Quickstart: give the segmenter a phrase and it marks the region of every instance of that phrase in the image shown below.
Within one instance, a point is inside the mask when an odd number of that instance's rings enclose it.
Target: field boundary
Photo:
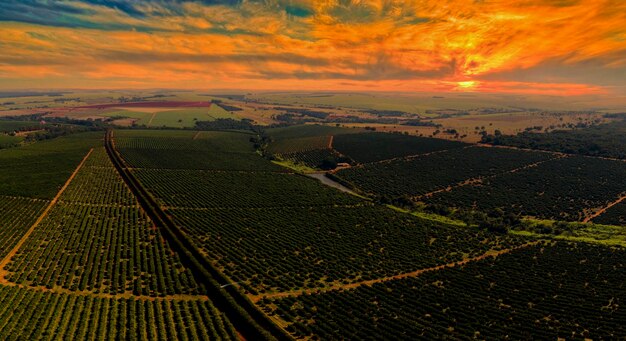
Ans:
[[[454,262],[417,270],[411,272],[369,280],[338,285],[333,285],[326,287],[296,290],[288,292],[282,292],[249,296],[253,302],[257,302],[263,299],[290,297],[297,297],[302,295],[322,293],[326,292],[352,289],[364,286],[370,286],[374,284],[379,283],[406,278],[417,277],[425,273],[451,268],[482,260],[491,257],[496,258],[507,253],[537,245],[542,241],[534,241],[514,247],[495,251],[491,250],[481,255],[475,257],[469,258]]]
[[[93,151],[95,149],[91,148],[87,153],[73,172],[42,213],[18,242],[7,254],[0,263],[0,283],[6,283],[5,275],[8,273],[5,268],[17,252],[47,215],[59,200],[61,196],[83,166]]]
[[[362,163],[355,167],[360,167],[368,165],[377,164],[390,163],[396,161],[404,161],[431,155],[436,154],[448,152],[456,150],[461,150],[471,148],[479,148],[479,146],[472,144],[459,148],[455,148],[439,150],[432,151],[418,154],[414,154],[386,159],[375,161],[370,162]]]
[[[421,200],[425,198],[429,198],[439,193],[448,192],[452,191],[458,188],[470,185],[474,185],[480,183],[484,180],[489,179],[493,179],[507,174],[511,174],[528,169],[537,167],[544,163],[564,159],[571,156],[565,154],[561,154],[549,159],[536,162],[528,164],[509,170],[490,175],[479,177],[467,179],[465,180],[434,191],[429,192],[425,194],[419,195],[412,197],[413,200]]]
[[[598,217],[604,213],[611,208],[619,204],[625,200],[626,200],[626,194],[622,194],[617,200],[610,203],[606,206],[602,208],[598,211],[587,217],[582,221],[584,223],[588,223],[592,220]]]
[[[186,266],[202,285],[205,291],[211,293],[211,300],[217,309],[224,313],[233,324],[238,333],[242,334],[244,338],[254,340],[291,340],[289,334],[283,329],[271,322],[264,313],[260,310],[242,293],[234,286],[226,286],[230,281],[196,248],[194,243],[176,226],[168,215],[164,212],[150,193],[135,177],[129,170],[123,158],[115,148],[115,142],[113,138],[113,131],[108,129],[105,136],[105,148],[112,163],[145,212],[155,225],[162,232],[162,236],[168,241],[174,252],[180,253],[181,262]]]

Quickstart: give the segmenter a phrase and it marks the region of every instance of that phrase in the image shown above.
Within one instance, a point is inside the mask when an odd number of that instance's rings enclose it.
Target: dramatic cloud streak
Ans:
[[[626,2],[619,0],[525,0],[517,1],[491,0],[352,1],[340,0],[300,1],[296,0],[244,1],[162,1],[86,0],[80,1],[0,0],[0,88],[31,87],[32,83],[42,87],[139,87],[301,89],[351,89],[528,92],[563,94],[610,92],[624,93],[626,74]]]

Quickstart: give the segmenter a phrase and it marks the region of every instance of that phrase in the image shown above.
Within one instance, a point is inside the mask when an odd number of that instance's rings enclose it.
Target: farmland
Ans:
[[[532,164],[545,161],[555,157],[555,155],[514,150],[473,147],[451,150],[403,159],[373,163],[340,171],[335,174],[364,192],[382,196],[408,196],[415,197],[439,190],[476,178],[490,176],[509,171]],[[385,179],[384,183],[380,179]]]
[[[217,264],[230,277],[252,294],[331,286],[337,284],[390,276],[455,261],[482,254],[491,249],[503,248],[520,244],[522,240],[515,238],[490,236],[480,231],[437,224],[406,215],[399,215],[389,209],[366,206],[347,208],[326,207],[312,208],[233,209],[205,210],[178,208],[169,210],[174,219]]]
[[[197,166],[189,164],[187,169],[133,169],[132,171],[142,184],[151,191],[159,203],[188,237],[232,280],[242,286],[251,294],[295,289],[305,287],[322,287],[336,283],[388,276],[448,262],[521,243],[520,238],[492,236],[475,229],[461,230],[457,227],[431,222],[376,206],[354,197],[323,187],[314,180],[295,175],[259,168],[255,170],[198,170]],[[206,153],[216,158],[234,155],[233,151],[215,148]],[[182,146],[189,142],[189,137],[178,136],[168,146]],[[125,144],[133,145],[132,137],[127,135]],[[188,144],[184,153],[194,150],[193,144]],[[122,157],[128,158],[128,151],[121,148]],[[156,138],[153,145],[159,150],[160,141]],[[149,146],[149,139],[141,142]]]
[[[556,151],[571,154],[580,154],[585,155],[611,158],[626,159],[626,140],[625,136],[626,128],[626,117],[622,115],[617,115],[620,119],[614,122],[572,130],[556,130],[552,132],[543,134],[534,132],[526,132],[515,135],[490,136],[488,142],[493,144],[513,146],[523,148]]]
[[[528,169],[487,179],[474,186],[464,186],[451,191],[436,194],[427,201],[458,207],[473,207],[485,211],[501,208],[519,214],[547,219],[574,221],[582,221],[596,209],[603,207],[616,200],[626,191],[626,185],[621,183],[626,175],[626,166],[625,162],[576,156],[553,160]]]
[[[618,338],[625,334],[619,303],[623,249],[617,246],[624,233],[619,226],[576,225],[575,230],[556,236],[542,230],[496,229],[416,210],[423,204],[477,212],[503,212],[560,221],[591,220],[596,223],[623,224],[623,203],[616,202],[626,191],[617,185],[626,175],[625,162],[548,152],[470,145],[457,142],[320,125],[307,125],[248,131],[215,131],[118,129],[107,132],[78,133],[0,151],[0,158],[29,171],[6,170],[14,179],[0,188],[1,259],[0,294],[3,302],[16,305],[11,314],[0,315],[0,324],[16,335],[35,337],[36,332],[17,324],[17,319],[40,326],[41,332],[53,336],[185,339],[236,338],[239,333],[252,339],[327,338],[487,338],[569,337]],[[367,197],[346,194],[269,160],[276,154],[302,163],[317,152],[352,161],[352,166],[333,172],[334,176]],[[26,186],[36,174],[45,174],[40,187]],[[402,197],[406,210],[382,205]],[[542,239],[569,239],[556,242]]]
[[[323,339],[334,337],[350,339],[380,338],[409,339],[472,338],[499,339],[503,337],[514,339],[542,338],[546,339],[567,338],[618,339],[626,336],[626,330],[622,322],[626,317],[618,302],[623,301],[624,250],[579,244],[556,243],[549,245],[537,245],[494,258],[488,258],[462,266],[424,274],[419,277],[393,280],[348,290],[274,299],[265,299],[260,302],[269,313],[286,322],[290,331],[297,337],[314,336]]]
[[[0,280],[0,295],[4,309],[0,317],[3,337],[41,338],[96,339],[120,338],[201,339],[238,339],[230,321],[212,304],[205,291],[150,220],[115,170],[103,148],[98,146],[102,143],[102,135],[94,133],[73,135],[1,152],[3,157],[21,160],[33,157],[24,167],[35,167],[35,161],[45,161],[54,157],[65,157],[70,159],[51,168],[51,175],[67,171],[71,176],[49,176],[47,180],[62,179],[55,190],[61,189],[53,199],[50,191],[23,191],[33,197],[11,196],[18,180],[0,198],[0,224],[3,237],[0,251],[3,267]]]
[[[18,148],[0,150],[0,195],[9,195],[48,199],[53,197],[61,186],[70,175],[76,166],[90,148],[100,143],[102,137],[101,133],[85,133],[63,137],[56,139],[37,143]]]
[[[50,293],[3,286],[0,290],[0,299],[2,303],[2,312],[0,316],[0,338],[7,339],[18,336],[27,339],[57,339],[78,340],[130,339],[130,338],[158,340],[177,339],[203,340],[214,339],[237,340],[238,338],[232,326],[209,301],[169,301],[165,300],[151,301],[122,298],[123,299],[104,298],[81,295]]]
[[[408,136],[397,134],[365,133],[363,134],[350,134],[336,136],[333,141],[333,147],[340,153],[347,156],[360,163],[367,163],[395,158],[428,153],[451,149],[461,148],[468,145],[462,143],[437,139]]]

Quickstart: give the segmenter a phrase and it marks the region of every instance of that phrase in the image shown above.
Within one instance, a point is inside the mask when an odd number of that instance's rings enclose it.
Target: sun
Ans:
[[[459,81],[461,82],[457,82],[458,89],[463,90],[469,90],[475,88],[478,83],[477,81]]]

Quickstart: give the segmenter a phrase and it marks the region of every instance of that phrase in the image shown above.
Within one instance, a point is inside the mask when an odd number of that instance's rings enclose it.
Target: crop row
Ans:
[[[366,163],[395,158],[421,154],[444,150],[462,148],[468,144],[448,140],[384,133],[362,133],[360,134],[351,134],[335,135],[333,142],[333,148],[342,154],[347,156],[360,163]]]
[[[591,213],[590,209],[596,209],[616,200],[621,194],[626,193],[626,185],[623,181],[626,177],[626,162],[578,156],[573,156],[544,163],[535,167],[486,179],[480,185],[459,187],[449,192],[439,193],[428,199],[429,202],[465,208],[473,207],[486,211],[499,208],[513,213],[550,219],[577,221],[582,220]]]
[[[494,236],[476,229],[455,227],[423,220],[407,214],[400,214],[389,209],[371,206],[362,206],[353,208],[324,207],[316,208],[235,209],[178,209],[168,210],[175,222],[209,258],[215,260],[225,274],[243,286],[250,293],[285,291],[306,287],[318,287],[339,283],[346,283],[383,277],[448,263],[482,254],[491,249],[503,248],[520,244],[522,240],[512,236]]]
[[[7,149],[0,152],[0,195],[20,196],[33,198],[52,199],[57,193],[59,189],[69,177],[91,147],[98,145],[103,135],[100,131],[91,133],[80,133],[31,144],[18,148]]]
[[[31,199],[25,198],[0,196],[0,259],[4,258],[7,254],[18,242],[41,214],[48,202],[44,200]]]
[[[288,154],[300,152],[303,152],[321,149],[328,149],[331,137],[327,135],[325,136],[319,136],[285,139],[279,140],[270,144],[267,151],[273,154]]]
[[[85,290],[115,294],[130,292],[136,295],[156,295],[191,293],[195,293],[198,287],[191,274],[183,266],[142,211],[134,207],[89,206],[76,204],[57,203],[29,238],[6,268],[10,273],[7,277],[10,281],[35,286],[45,286],[51,288],[58,286],[71,290]]]
[[[138,206],[136,200],[108,159],[103,158],[103,148],[96,148],[61,196],[59,201],[42,221],[6,268],[11,272],[7,279],[16,282],[35,286],[60,287],[71,290],[103,291],[114,294],[130,292],[136,295],[159,295],[197,292],[197,286],[190,272],[185,269],[144,212]]]
[[[315,149],[317,150],[312,150],[300,152],[296,152],[287,154],[280,154],[279,157],[285,160],[289,160],[297,164],[303,164],[309,167],[314,168],[319,168],[323,167],[326,160],[335,160],[339,157],[337,153],[331,149]]]
[[[130,206],[137,205],[136,200],[127,188],[116,171],[112,166],[106,167],[98,167],[84,166],[72,181],[63,194],[62,200],[66,202],[111,205],[123,205]]]
[[[156,137],[134,137],[128,134],[122,135],[128,137],[115,137],[116,148],[147,149],[174,150],[188,150],[215,151],[217,150],[235,152],[250,153],[254,152],[253,146],[250,142],[250,134],[231,134],[216,132],[200,132],[195,140],[192,135],[185,134],[184,136],[168,136],[168,135]],[[116,136],[121,133],[115,132]]]
[[[332,189],[321,186],[317,181],[300,175],[265,172],[254,173],[238,172],[210,172],[191,170],[155,170],[141,169],[132,171],[137,177],[158,199],[162,205],[174,207],[216,208],[233,207],[249,207],[253,208],[264,207],[316,206],[327,205],[345,205],[356,204],[362,201],[354,197],[342,194]]]
[[[426,273],[418,277],[390,281],[348,290],[261,301],[260,303],[269,314],[288,322],[287,329],[298,337],[312,337],[322,339],[471,339],[622,339],[626,338],[626,310],[621,306],[626,297],[623,280],[626,275],[626,250],[581,244],[559,244],[549,246],[542,245],[479,261],[461,267]]]
[[[6,340],[11,339],[34,340],[47,339],[56,340],[234,340],[238,338],[232,326],[209,301],[143,301],[128,299],[95,298],[90,296],[80,296],[68,294],[56,294],[12,287],[0,287],[0,339]]]
[[[281,167],[268,162],[259,155],[254,153],[219,153],[215,151],[191,149],[187,150],[159,149],[119,148],[119,150],[128,164],[133,168],[183,169],[210,170],[233,171],[284,171]]]
[[[474,148],[457,149],[418,157],[407,160],[396,160],[388,162],[374,163],[342,170],[335,174],[341,178],[367,193],[396,197],[405,195],[412,196],[417,196],[448,187],[472,178],[483,177],[509,171],[527,165],[555,158],[551,154],[539,152],[533,152],[496,148],[472,147]]]
[[[618,204],[611,207],[594,219],[593,220],[594,223],[610,225],[615,225],[626,226],[626,204],[623,200],[622,202]]]

